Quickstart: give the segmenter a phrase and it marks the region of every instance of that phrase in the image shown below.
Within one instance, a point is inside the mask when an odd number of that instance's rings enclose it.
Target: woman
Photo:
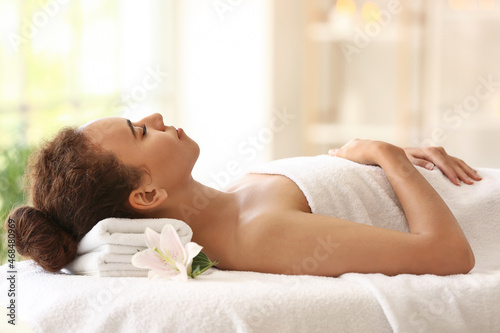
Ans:
[[[405,273],[446,275],[469,272],[474,266],[474,256],[469,243],[449,208],[438,194],[412,164],[437,166],[457,185],[482,180],[477,173],[462,161],[448,155],[442,148],[402,149],[384,142],[360,140],[354,140],[329,154],[359,163],[380,166],[384,171],[400,203],[408,222],[409,233],[369,226],[330,216],[313,214],[303,193],[291,179],[278,175],[248,174],[223,192],[205,186],[192,178],[191,172],[199,154],[199,147],[183,130],[164,125],[161,114],[153,114],[136,123],[122,118],[103,118],[76,130],[66,128],[40,151],[30,169],[31,198],[34,207],[22,206],[12,211],[9,218],[15,221],[15,243],[19,253],[36,261],[47,270],[57,271],[74,259],[78,241],[98,222],[107,217],[167,217],[185,221],[193,229],[193,240],[201,245],[208,256],[219,261],[218,267],[222,269],[264,272],[336,276],[348,272],[377,272],[389,275]],[[303,271],[297,264],[302,262],[316,250],[318,237],[326,235],[331,245],[314,271]],[[290,267],[299,267],[291,272]]]

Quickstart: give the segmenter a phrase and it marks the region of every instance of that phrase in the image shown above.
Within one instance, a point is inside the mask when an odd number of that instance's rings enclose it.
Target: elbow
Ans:
[[[472,250],[468,242],[465,238],[460,240],[454,239],[455,240],[432,237],[427,244],[427,251],[424,251],[428,269],[427,273],[445,276],[445,275],[466,274],[470,272],[475,267],[475,258]]]
[[[449,245],[445,251],[443,251],[446,255],[441,259],[441,263],[438,269],[438,275],[444,275],[465,274],[469,273],[473,269],[475,265],[475,257],[473,252],[468,242],[467,241],[457,244],[453,245]]]
[[[474,268],[475,264],[475,257],[470,245],[465,238],[463,241],[456,245],[454,252],[455,252],[456,263],[457,273],[455,274],[466,274],[470,272]]]
[[[466,274],[470,272],[475,266],[475,257],[473,252],[468,243],[467,242],[467,247],[465,250],[464,258],[462,260],[462,273],[460,274]]]
[[[465,250],[463,254],[456,255],[453,265],[450,267],[451,271],[447,274],[445,275],[460,274],[466,274],[468,273],[474,268],[475,264],[475,258],[472,252],[472,250],[466,252]]]

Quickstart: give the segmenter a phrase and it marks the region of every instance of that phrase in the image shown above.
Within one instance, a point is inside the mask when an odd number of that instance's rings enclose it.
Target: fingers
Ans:
[[[449,169],[453,170],[449,172],[453,174],[453,178],[452,182],[456,185],[459,186],[461,185],[460,181],[466,184],[471,185],[473,184],[472,179],[468,177],[466,173],[461,167],[457,165],[452,165]]]
[[[461,182],[472,185],[474,181],[479,181],[482,179],[477,172],[463,161],[457,158],[451,156],[441,147],[429,147],[427,148],[409,148],[405,149],[407,155],[413,164],[432,170],[434,165],[438,167],[450,180],[455,185],[460,186]]]
[[[434,163],[424,159],[416,158],[413,157],[409,159],[413,164],[427,169],[430,170],[431,170],[435,167]]]
[[[450,155],[441,147],[428,147],[426,148],[405,148],[404,150],[408,158],[413,164],[427,169],[432,171],[436,165],[446,177],[455,185],[460,186],[462,182],[471,186],[476,181],[482,180],[481,176],[472,168],[463,161]],[[330,149],[328,153],[331,156],[337,156],[342,157],[345,153],[342,148],[338,149]]]
[[[457,164],[467,179],[468,180],[472,183],[472,180],[478,181],[482,180],[481,176],[477,173],[477,171],[472,168],[463,161],[459,159],[455,158]]]
[[[460,186],[462,181],[468,184],[471,184],[471,182],[464,171],[461,168],[453,158],[442,155],[435,161],[438,167],[450,180],[454,185]]]
[[[480,181],[482,179],[477,172],[469,166],[463,161],[453,157],[448,156],[448,161],[444,164],[437,164],[441,170],[455,185],[460,186],[462,182],[466,184],[471,185],[476,181]]]
[[[458,186],[460,186],[460,181],[458,177],[457,172],[453,167],[449,166],[444,166],[440,167],[438,166],[441,171],[445,174],[445,176],[449,178],[452,183]]]
[[[332,156],[336,156],[336,154],[338,150],[339,149],[330,149],[328,152],[329,155]]]

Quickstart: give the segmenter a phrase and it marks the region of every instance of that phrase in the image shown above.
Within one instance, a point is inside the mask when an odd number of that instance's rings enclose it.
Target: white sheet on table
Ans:
[[[391,326],[398,332],[483,332],[495,332],[500,326],[499,306],[500,271],[485,271],[447,277],[403,275],[389,277],[379,274],[345,274],[339,278],[277,275],[247,272],[229,272],[212,269],[206,274],[184,283],[159,279],[135,278],[104,278],[47,273],[30,261],[17,263],[18,315],[33,327],[35,332],[98,332],[121,331],[148,332],[173,331],[222,332],[274,332],[281,331],[304,332],[392,332]],[[0,268],[1,290],[6,290],[6,265]],[[399,309],[396,319],[381,308]],[[2,306],[7,304],[7,294],[1,293]],[[384,285],[384,291],[377,294]]]

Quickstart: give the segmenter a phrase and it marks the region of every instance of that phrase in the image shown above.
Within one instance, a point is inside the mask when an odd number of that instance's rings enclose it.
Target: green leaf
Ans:
[[[208,257],[207,255],[202,252],[200,252],[197,256],[193,258],[192,266],[192,270],[190,276],[193,278],[201,274],[210,268],[218,264],[218,261],[216,260],[212,262]]]

